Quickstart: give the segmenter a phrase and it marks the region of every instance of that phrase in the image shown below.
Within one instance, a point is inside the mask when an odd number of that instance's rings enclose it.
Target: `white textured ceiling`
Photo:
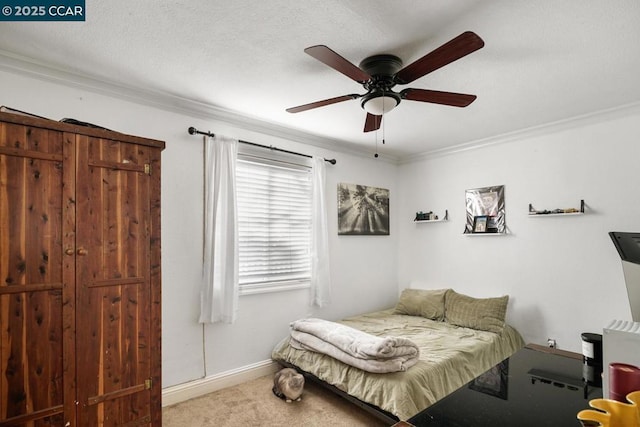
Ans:
[[[302,52],[307,46],[325,44],[356,65],[367,56],[383,53],[395,54],[408,64],[465,31],[475,31],[485,42],[485,47],[411,83],[410,87],[475,94],[479,98],[466,109],[405,100],[384,118],[385,146],[379,149],[381,154],[401,158],[454,146],[640,101],[640,0],[492,0],[406,0],[384,1],[350,0],[242,0],[108,1],[86,0],[87,22],[1,22],[0,27],[0,51],[62,70],[128,86],[185,98],[277,125],[340,141],[372,152],[383,132],[362,133],[365,115],[357,99],[297,114],[285,113],[285,108],[336,96],[364,92],[360,85]]]

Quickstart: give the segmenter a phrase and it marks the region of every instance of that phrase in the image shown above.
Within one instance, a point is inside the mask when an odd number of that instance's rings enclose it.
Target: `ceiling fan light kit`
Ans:
[[[304,52],[362,85],[367,93],[344,95],[286,109],[292,114],[349,100],[361,98],[361,106],[367,113],[365,121],[364,132],[379,130],[382,120],[382,116],[395,108],[403,99],[411,101],[424,102],[460,107],[465,107],[476,99],[475,95],[463,94],[422,89],[408,88],[398,92],[393,91],[394,86],[408,84],[421,77],[463,57],[483,47],[485,42],[473,32],[467,31],[403,68],[403,61],[395,55],[386,54],[370,56],[361,61],[358,67],[326,46],[319,45],[306,48]]]
[[[380,116],[394,109],[400,102],[400,97],[398,94],[391,92],[386,93],[380,92],[373,92],[362,96],[361,106],[366,112],[376,116]]]

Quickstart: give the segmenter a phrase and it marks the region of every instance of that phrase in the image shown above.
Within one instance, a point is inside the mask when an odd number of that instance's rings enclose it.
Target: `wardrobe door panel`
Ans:
[[[151,388],[161,386],[152,382],[151,326],[150,257],[150,177],[148,173],[151,148],[115,141],[83,136],[79,136],[77,142],[77,237],[76,260],[77,293],[76,330],[77,341],[78,425],[143,425],[151,422]]]
[[[63,133],[30,126],[0,122],[0,388],[0,425],[49,426],[64,426],[63,345],[63,283],[70,278],[63,270]]]

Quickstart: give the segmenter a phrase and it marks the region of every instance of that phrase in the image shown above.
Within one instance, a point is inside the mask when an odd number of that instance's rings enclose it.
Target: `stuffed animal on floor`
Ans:
[[[304,386],[304,376],[300,374],[295,370],[291,368],[285,368],[275,373],[274,384],[272,390],[275,395],[289,403],[293,401],[300,401]]]

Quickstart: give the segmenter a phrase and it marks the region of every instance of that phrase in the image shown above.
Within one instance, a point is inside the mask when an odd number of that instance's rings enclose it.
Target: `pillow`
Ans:
[[[445,303],[445,320],[454,325],[492,332],[501,332],[504,327],[508,300],[508,295],[500,297],[480,299],[457,293],[452,290],[446,294]]]
[[[394,310],[394,314],[401,314],[419,316],[434,320],[443,321],[445,310],[445,296],[449,289],[430,290],[416,289],[404,289],[401,294],[398,302]]]

